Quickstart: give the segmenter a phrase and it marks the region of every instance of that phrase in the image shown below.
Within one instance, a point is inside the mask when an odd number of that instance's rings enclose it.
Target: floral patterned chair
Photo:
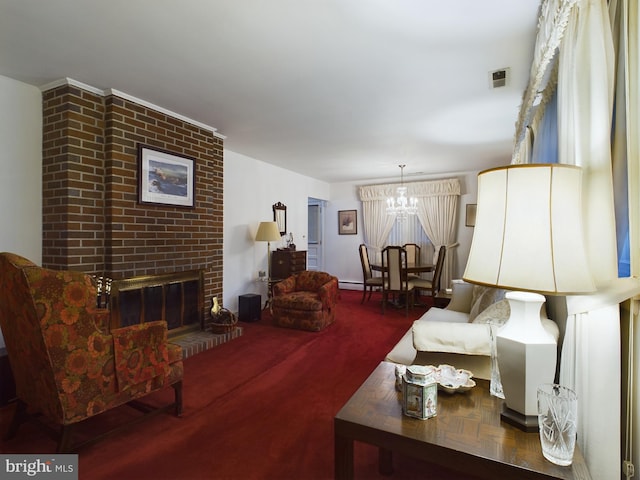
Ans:
[[[95,438],[74,446],[72,442],[72,432],[79,422],[126,403],[142,408],[141,404],[132,401],[168,386],[174,389],[174,402],[146,412],[153,413],[174,409],[177,416],[182,414],[182,388],[183,368],[181,347],[167,342],[167,327],[165,321],[155,321],[109,331],[109,311],[96,308],[96,290],[92,277],[79,272],[51,270],[39,267],[23,257],[7,252],[0,254],[0,323],[16,384],[17,406],[6,438],[13,438],[22,422],[36,416],[44,416],[47,423],[57,426],[58,453],[73,451],[87,444],[95,443]],[[135,417],[140,421],[147,415]]]
[[[335,321],[335,310],[338,294],[338,279],[326,272],[310,271],[301,271],[274,285],[273,290],[273,316],[275,324],[284,327],[313,331],[320,331]]]

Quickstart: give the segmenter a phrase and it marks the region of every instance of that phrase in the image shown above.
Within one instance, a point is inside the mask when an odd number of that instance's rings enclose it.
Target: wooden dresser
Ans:
[[[286,278],[295,273],[306,270],[306,265],[307,251],[276,250],[272,252],[271,263],[271,274],[272,280],[281,280]]]

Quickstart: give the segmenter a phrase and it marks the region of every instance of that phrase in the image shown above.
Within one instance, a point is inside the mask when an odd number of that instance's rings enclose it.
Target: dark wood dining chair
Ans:
[[[407,263],[410,264],[416,264],[414,265],[420,264],[421,254],[421,248],[418,244],[414,243],[408,243],[403,245],[404,250],[405,248]]]
[[[435,298],[441,288],[441,278],[446,252],[446,246],[441,246],[438,252],[438,255],[432,278],[430,279],[414,279],[413,282],[417,295],[421,290],[427,290],[430,297]]]
[[[371,266],[369,260],[367,248],[365,244],[360,244],[359,248],[359,252],[363,275],[363,294],[361,302],[363,304],[366,296],[367,288],[369,289],[369,295],[367,300],[370,300],[372,292],[374,288],[382,288],[383,281],[382,277],[373,277]]]
[[[408,265],[419,265],[421,262],[421,248],[418,244],[414,243],[408,243],[403,245],[406,252],[406,260]],[[409,273],[408,275],[408,279],[421,278],[419,274]]]
[[[413,280],[408,279],[406,269],[406,251],[403,247],[397,246],[388,246],[383,249],[382,254],[383,293],[382,308],[383,316],[385,312],[385,306],[391,294],[405,301],[405,312],[408,317],[408,308],[413,308],[414,288]]]

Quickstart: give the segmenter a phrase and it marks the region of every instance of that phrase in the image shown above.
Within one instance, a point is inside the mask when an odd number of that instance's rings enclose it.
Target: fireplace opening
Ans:
[[[166,320],[170,339],[194,330],[204,330],[204,273],[201,269],[167,274],[147,275],[112,281],[110,294],[111,328],[116,328],[158,320]]]

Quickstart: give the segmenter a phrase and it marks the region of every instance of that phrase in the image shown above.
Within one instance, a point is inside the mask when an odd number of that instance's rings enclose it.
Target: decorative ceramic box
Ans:
[[[406,373],[402,378],[403,411],[405,415],[421,419],[427,419],[437,415],[437,395],[438,385],[435,378],[431,376],[424,381],[417,383],[408,380]]]

